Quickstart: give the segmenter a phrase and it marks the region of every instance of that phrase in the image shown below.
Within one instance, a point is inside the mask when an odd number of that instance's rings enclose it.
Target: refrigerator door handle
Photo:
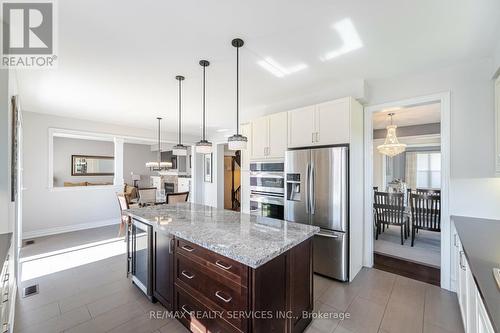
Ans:
[[[310,173],[311,173],[310,180],[310,200],[311,206],[310,211],[311,209],[311,214],[314,215],[315,213],[315,202],[316,204],[315,195],[315,167],[313,163],[311,166]]]
[[[310,184],[310,165],[309,163],[307,164],[306,177],[305,183],[306,189],[305,193],[306,199],[306,213],[309,213],[310,209],[310,190],[309,192]]]

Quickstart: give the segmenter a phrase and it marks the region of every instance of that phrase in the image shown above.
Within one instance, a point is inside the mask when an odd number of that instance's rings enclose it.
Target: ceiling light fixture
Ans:
[[[261,67],[265,69],[275,76],[280,78],[285,76],[302,70],[307,68],[308,66],[307,65],[302,63],[292,67],[286,68],[280,65],[280,64],[270,57],[267,57],[262,60],[258,61],[258,63]]]
[[[202,101],[203,107],[202,106],[203,111],[202,130],[202,139],[198,142],[196,144],[196,152],[204,154],[208,154],[212,152],[212,143],[207,140],[206,139],[206,121],[205,100],[206,102],[205,95],[205,73],[206,67],[210,65],[209,61],[205,60],[201,60],[199,63],[203,68],[203,97]]]
[[[146,162],[146,167],[150,169],[152,171],[157,171],[159,172],[167,170],[167,169],[172,167],[172,163],[170,162],[162,162],[161,159],[161,130],[160,126],[162,118],[161,117],[157,117],[158,123],[158,146],[157,161],[155,162]]]
[[[248,139],[244,136],[239,133],[239,48],[244,45],[244,40],[237,38],[232,40],[232,44],[236,49],[236,134],[235,134],[228,138],[228,148],[231,150],[241,150],[246,149]]]
[[[330,60],[337,57],[363,47],[363,44],[359,35],[355,27],[350,18],[346,18],[334,24],[333,29],[335,29],[339,35],[343,43],[341,47],[333,51],[328,52],[327,54],[323,56],[321,60],[325,61]]]
[[[182,106],[181,101],[182,95],[181,82],[186,78],[183,76],[179,75],[175,77],[178,82],[179,94],[178,98],[179,112],[179,117],[178,121],[179,125],[178,132],[178,144],[173,147],[172,153],[173,155],[182,156],[186,156],[187,154],[187,148],[186,146],[182,144],[181,139],[182,139],[181,132],[181,126]]]
[[[391,157],[395,156],[405,151],[406,147],[406,144],[401,144],[398,140],[396,134],[396,130],[397,126],[393,124],[393,119],[394,113],[389,113],[388,115],[390,118],[390,125],[387,126],[387,135],[384,144],[377,147],[378,151],[382,154]]]

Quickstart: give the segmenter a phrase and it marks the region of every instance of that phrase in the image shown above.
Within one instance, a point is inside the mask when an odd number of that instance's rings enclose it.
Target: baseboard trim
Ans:
[[[110,219],[92,222],[65,226],[48,228],[42,230],[38,230],[23,232],[22,238],[23,240],[28,239],[46,236],[64,233],[82,230],[96,228],[110,225],[119,224],[121,219],[117,218],[115,219]]]

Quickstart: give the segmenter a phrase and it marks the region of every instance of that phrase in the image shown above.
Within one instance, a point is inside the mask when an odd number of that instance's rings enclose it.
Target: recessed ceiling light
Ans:
[[[284,67],[280,64],[270,57],[267,57],[262,60],[258,61],[258,63],[261,67],[265,69],[277,77],[283,77],[290,74],[300,71],[307,68],[308,67],[305,63],[298,64],[294,66],[286,68]]]
[[[335,29],[343,42],[343,45],[339,48],[335,50],[329,52],[320,59],[324,61],[330,60],[339,56],[351,52],[364,46],[359,35],[355,27],[350,18],[346,18],[338,22],[333,25],[333,29]]]

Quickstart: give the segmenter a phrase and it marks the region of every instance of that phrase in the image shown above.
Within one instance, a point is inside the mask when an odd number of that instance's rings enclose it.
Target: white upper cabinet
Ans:
[[[500,76],[496,79],[495,84],[495,112],[496,118],[495,116],[496,126],[496,156],[495,160],[496,164],[496,172],[497,176],[500,176]]]
[[[268,117],[269,123],[268,140],[269,138],[268,151],[268,158],[278,159],[280,158],[284,158],[287,147],[287,112],[280,112],[282,113],[273,114]]]
[[[251,158],[256,159],[265,158],[267,154],[267,150],[269,139],[268,141],[269,133],[269,122],[267,117],[262,117],[257,119],[252,122],[252,136],[251,134],[252,142],[252,148]]]
[[[314,135],[316,127],[315,120],[316,106],[310,106],[302,108],[293,110],[288,112],[288,148],[310,146],[314,143]]]
[[[282,159],[284,158],[287,145],[287,112],[283,112],[259,118],[253,121],[251,127],[252,134],[251,135],[252,146],[251,151],[251,159],[255,160],[270,159]]]
[[[349,99],[343,99],[317,105],[316,116],[315,118],[317,131],[315,144],[322,145],[350,143],[350,106]]]
[[[241,150],[241,170],[244,171],[248,171],[249,169],[249,165],[252,146],[252,142],[251,123],[240,124],[240,133],[248,138],[247,147],[247,149],[243,150]]]
[[[329,145],[338,144],[346,144],[351,142],[351,128],[353,123],[351,119],[354,108],[357,110],[362,106],[351,97],[336,100],[320,104],[289,111],[288,116],[288,148]]]

